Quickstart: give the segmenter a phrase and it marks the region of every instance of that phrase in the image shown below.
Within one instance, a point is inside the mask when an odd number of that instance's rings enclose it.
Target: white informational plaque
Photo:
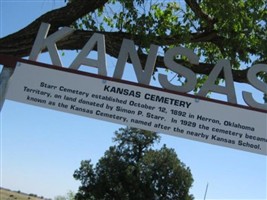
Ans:
[[[6,98],[12,100],[33,105],[83,116],[143,129],[172,135],[188,139],[231,148],[260,154],[267,155],[267,113],[263,111],[254,110],[244,106],[228,105],[225,103],[197,97],[192,95],[181,94],[150,86],[145,86],[135,83],[100,76],[93,74],[72,71],[65,68],[52,68],[22,63],[19,62],[9,82]]]

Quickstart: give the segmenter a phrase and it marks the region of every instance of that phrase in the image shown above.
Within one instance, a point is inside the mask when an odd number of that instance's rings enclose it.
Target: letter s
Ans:
[[[172,84],[168,81],[167,77],[168,76],[163,74],[159,74],[159,81],[162,87],[168,89],[175,91],[184,92],[188,92],[192,91],[195,87],[197,81],[195,73],[191,70],[179,64],[174,61],[174,57],[179,54],[180,55],[186,56],[189,60],[191,64],[197,64],[199,63],[199,59],[197,55],[193,53],[194,52],[186,48],[179,47],[175,47],[173,48],[168,50],[165,55],[164,58],[164,62],[167,67],[168,68],[177,73],[180,74],[186,78],[186,81],[184,85],[178,86]]]
[[[267,65],[265,64],[258,64],[254,65],[248,70],[247,75],[248,80],[250,84],[256,88],[261,91],[266,95],[267,95],[267,83],[262,82],[262,81],[257,78],[257,74],[260,72],[264,72],[267,73]],[[250,106],[256,108],[267,110],[267,102],[263,103],[259,103],[255,101],[252,95],[252,93],[244,91],[243,90],[242,94],[244,101]]]

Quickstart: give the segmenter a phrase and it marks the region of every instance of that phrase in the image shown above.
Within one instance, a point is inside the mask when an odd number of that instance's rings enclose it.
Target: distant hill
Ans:
[[[4,188],[0,188],[0,200],[50,200],[52,199],[48,199],[43,197],[38,196],[35,194],[28,194],[18,191],[12,191],[8,189]]]

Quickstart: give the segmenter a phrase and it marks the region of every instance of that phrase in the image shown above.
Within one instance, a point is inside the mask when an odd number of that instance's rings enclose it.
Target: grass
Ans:
[[[45,198],[41,197],[36,196],[38,195],[33,194],[29,194],[23,193],[19,191],[12,191],[7,189],[1,188],[0,189],[0,200],[45,200]]]

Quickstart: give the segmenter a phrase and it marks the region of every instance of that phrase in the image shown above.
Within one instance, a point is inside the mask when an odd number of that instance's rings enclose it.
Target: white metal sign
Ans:
[[[18,63],[14,73],[9,82],[7,94],[7,99],[79,115],[148,130],[172,135],[198,141],[232,148],[260,154],[267,155],[267,113],[248,109],[241,107],[230,106],[225,104],[197,98],[193,96],[186,96],[164,91],[161,89],[148,86],[142,87],[136,84],[123,81],[117,81],[94,75],[79,74],[68,72],[68,70],[63,70],[37,66],[23,63]]]
[[[181,85],[177,86],[170,83],[166,74],[158,73],[158,81],[162,88],[173,91],[187,93],[195,89],[197,82],[197,76],[191,69],[180,64],[173,59],[179,55],[187,58],[189,63],[193,65],[199,65],[200,58],[193,52],[195,51],[182,47],[174,47],[167,50],[164,54],[163,61],[166,68],[173,72],[178,74],[187,80]],[[117,60],[113,76],[113,78],[121,79],[128,59],[131,60],[138,83],[146,85],[149,85],[154,69],[157,58],[158,51],[160,47],[156,45],[150,45],[150,49],[144,66],[141,65],[137,50],[133,40],[123,39]],[[226,95],[228,103],[237,104],[237,100],[235,90],[231,64],[229,60],[222,59],[217,62],[209,74],[207,79],[199,88],[197,95],[204,97],[210,92]],[[69,67],[69,68],[78,70],[82,66],[93,67],[98,69],[98,75],[107,76],[107,67],[105,55],[106,55],[105,38],[105,34],[94,33],[82,49]],[[57,49],[56,42],[70,34],[74,31],[72,28],[64,27],[47,37],[47,33],[49,32],[50,25],[42,22],[29,57],[30,60],[35,61],[37,60],[39,54],[46,48],[49,53],[53,65],[62,66]],[[248,69],[246,74],[249,85],[250,84],[256,89],[264,94],[267,94],[267,83],[260,79],[258,79],[258,74],[263,73],[267,73],[267,64],[255,64]],[[253,97],[252,93],[246,91],[242,91],[242,97],[248,106],[267,111],[267,103],[260,103],[255,99]],[[223,86],[216,84],[216,80],[220,77],[221,72],[224,76],[225,85]],[[88,58],[89,53],[97,46],[96,51],[98,55],[96,59]]]

